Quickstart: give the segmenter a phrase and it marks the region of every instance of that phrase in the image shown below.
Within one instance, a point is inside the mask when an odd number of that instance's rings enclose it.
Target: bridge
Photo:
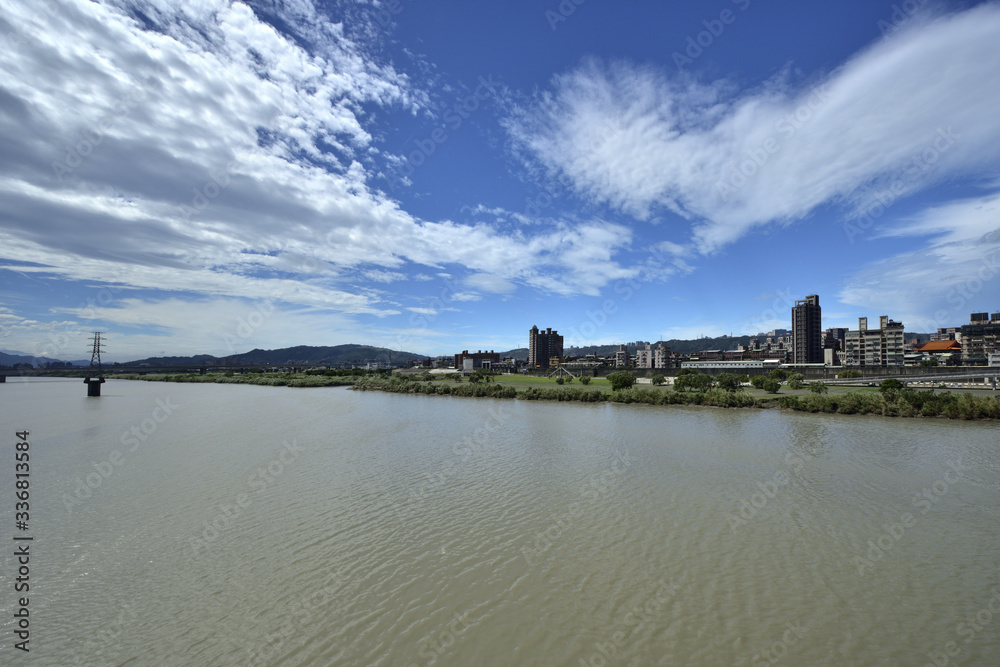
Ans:
[[[112,378],[116,375],[137,374],[141,375],[165,373],[192,373],[205,374],[209,372],[225,372],[244,373],[256,370],[267,372],[281,371],[294,372],[301,372],[312,365],[269,364],[241,364],[237,365],[213,365],[143,366],[116,365],[103,367],[103,375],[107,378]],[[8,376],[13,377],[21,376],[30,377],[44,376],[53,377],[68,377],[77,378],[82,377],[90,371],[86,367],[68,367],[49,369],[42,368],[30,369],[0,369],[0,377]]]

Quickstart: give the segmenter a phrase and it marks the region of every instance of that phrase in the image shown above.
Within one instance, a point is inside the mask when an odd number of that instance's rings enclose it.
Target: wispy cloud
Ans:
[[[660,209],[672,211],[687,219],[694,244],[707,254],[741,238],[757,225],[794,223],[824,204],[842,204],[848,214],[868,204],[885,184],[900,182],[904,196],[942,179],[998,167],[994,148],[1000,139],[995,110],[1000,104],[1000,88],[991,84],[1000,68],[996,36],[1000,31],[1000,5],[991,2],[958,14],[912,23],[862,51],[835,71],[800,82],[785,73],[751,90],[738,90],[732,82],[704,83],[659,69],[620,62],[586,61],[572,71],[557,76],[532,104],[514,111],[506,125],[520,154],[532,165],[565,182],[583,198],[612,206],[639,219],[650,220]],[[958,137],[953,146],[936,157],[933,168],[913,171],[913,164],[939,136],[941,131]]]
[[[505,234],[489,224],[419,219],[375,186],[390,155],[371,131],[373,116],[381,111],[420,113],[430,110],[428,94],[405,73],[373,55],[374,51],[309,2],[271,3],[259,14],[246,4],[215,0],[183,5],[161,2],[117,4],[57,0],[54,13],[2,0],[4,26],[27,36],[21,48],[0,50],[0,132],[7,139],[0,167],[0,257],[38,265],[33,270],[69,280],[103,281],[127,267],[130,286],[211,296],[270,298],[348,313],[392,314],[398,312],[379,290],[354,288],[355,284],[401,282],[419,266],[450,269],[499,286],[518,285],[561,294],[593,293],[624,270],[610,251],[587,249],[608,226],[600,222],[533,235]],[[594,271],[566,270],[583,251],[594,259]]]
[[[839,296],[842,302],[864,308],[874,313],[892,313],[911,331],[933,331],[937,328],[967,323],[970,312],[997,311],[1000,291],[1000,195],[991,194],[933,207],[896,225],[878,229],[878,236],[885,237],[924,236],[929,238],[928,247],[919,250],[902,253],[874,263],[850,276]]]

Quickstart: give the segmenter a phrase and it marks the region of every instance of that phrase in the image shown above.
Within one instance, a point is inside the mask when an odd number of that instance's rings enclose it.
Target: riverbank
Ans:
[[[477,384],[442,381],[416,381],[397,378],[379,378],[367,377],[358,379],[353,386],[354,390],[431,395],[558,401],[633,403],[652,405],[696,405],[731,408],[784,409],[796,411],[847,414],[862,414],[901,417],[919,417],[975,420],[1000,419],[1000,400],[992,396],[976,396],[972,394],[910,390],[888,393],[862,389],[835,394],[779,395],[756,396],[746,391],[731,392],[716,388],[700,391],[678,391],[666,388],[633,388],[611,391],[600,388],[568,387],[563,386],[547,387],[530,386],[520,390],[501,381]]]

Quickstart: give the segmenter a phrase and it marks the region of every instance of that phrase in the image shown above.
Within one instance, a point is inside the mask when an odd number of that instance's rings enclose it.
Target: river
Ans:
[[[82,381],[10,379],[0,387],[0,426],[9,445],[0,452],[0,537],[14,545],[14,432],[30,431],[30,654],[15,650],[14,548],[3,550],[1,663],[48,665],[849,665],[1000,664],[1000,445],[996,423],[801,414],[776,411],[539,402],[398,395],[349,390],[107,381],[101,398],[88,398]]]

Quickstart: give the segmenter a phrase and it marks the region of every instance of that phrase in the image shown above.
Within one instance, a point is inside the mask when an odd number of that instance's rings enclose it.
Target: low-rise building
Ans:
[[[697,370],[717,370],[734,373],[752,375],[765,374],[781,366],[781,362],[777,360],[744,360],[730,361],[699,359],[694,359],[681,362],[681,368],[689,368]]]
[[[917,348],[916,352],[919,356],[918,363],[934,360],[939,365],[956,365],[961,362],[962,354],[962,346],[957,340],[951,339],[932,341],[925,343]]]
[[[475,370],[483,368],[491,369],[493,365],[501,363],[499,354],[492,351],[486,352],[480,350],[475,353],[470,353],[467,349],[461,353],[454,355],[454,367],[458,370]]]

